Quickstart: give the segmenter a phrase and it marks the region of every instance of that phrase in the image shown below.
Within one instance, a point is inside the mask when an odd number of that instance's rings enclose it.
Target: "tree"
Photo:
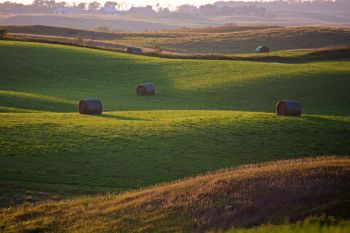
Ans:
[[[169,14],[170,12],[169,8],[161,8],[159,12],[160,13],[165,14]]]
[[[161,7],[160,3],[157,3],[155,6],[155,8],[157,12],[161,12],[162,11],[162,7]]]
[[[83,2],[81,4],[80,2],[77,6],[77,8],[83,11],[86,10],[86,6],[87,4]]]
[[[56,4],[55,0],[47,0],[45,3],[46,6],[50,8],[54,8],[56,5]]]
[[[118,8],[119,10],[124,11],[128,8],[128,4],[124,2],[123,2],[119,4],[118,3]]]
[[[61,8],[65,7],[66,6],[66,2],[57,2],[56,5],[56,7]]]
[[[177,12],[182,13],[190,14],[198,12],[198,8],[195,6],[187,4],[183,5],[181,5],[177,7]]]
[[[37,7],[39,8],[44,7],[45,3],[45,0],[34,0],[32,4],[32,6]]]
[[[96,11],[100,8],[101,4],[96,1],[92,2],[88,4],[88,9],[91,11]]]
[[[208,4],[204,5],[203,5],[199,7],[199,10],[201,14],[210,15],[215,15],[219,13],[219,10],[216,5]]]
[[[107,8],[115,8],[119,5],[117,4],[119,3],[111,1],[107,1],[106,3],[105,1],[104,7]]]

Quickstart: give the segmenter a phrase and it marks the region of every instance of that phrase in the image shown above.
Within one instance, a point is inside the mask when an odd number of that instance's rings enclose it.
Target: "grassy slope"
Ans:
[[[2,205],[49,196],[58,198],[89,193],[127,190],[184,177],[216,169],[254,162],[326,154],[348,155],[350,151],[349,104],[349,61],[329,61],[300,64],[280,64],[232,61],[170,60],[137,56],[63,46],[6,41],[0,43],[1,84],[0,129],[0,185],[5,188],[1,193]],[[277,99],[298,99],[302,102],[306,115],[302,118],[281,118],[274,115],[274,105]],[[83,116],[75,113],[77,101],[85,96],[102,98],[105,108],[115,111],[98,116]],[[135,97],[135,85],[146,81],[156,83],[157,95],[153,97]]]
[[[179,52],[190,53],[210,53],[219,54],[242,53],[248,53],[255,52],[256,47],[262,45],[266,45],[273,51],[292,49],[317,48],[328,46],[345,45],[349,45],[350,34],[350,30],[346,28],[328,27],[288,27],[284,28],[272,28],[237,31],[232,30],[224,33],[215,33],[210,32],[202,33],[196,29],[187,31],[172,31],[161,34],[155,33],[152,38],[152,33],[145,36],[145,34],[134,34],[128,35],[123,38],[114,40],[119,43],[139,45],[147,47],[153,47],[155,43],[160,44],[163,49]],[[215,26],[212,30],[215,32]],[[169,36],[160,36],[165,34]]]
[[[8,26],[9,33],[36,34],[27,37],[38,40],[38,34],[42,40],[49,40],[48,36],[55,36],[56,40],[62,40],[61,36],[73,38],[79,37],[86,39],[86,43],[90,43],[90,39],[94,39],[96,43],[104,41],[103,47],[120,48],[131,45],[140,46],[153,51],[155,44],[160,44],[162,49],[168,52],[193,53],[212,53],[217,54],[248,53],[255,52],[256,46],[265,45],[269,46],[272,51],[295,49],[316,48],[341,45],[349,46],[350,36],[350,31],[348,28],[328,27],[290,27],[284,28],[263,26],[259,27],[247,26],[230,26],[193,28],[154,32],[134,33],[108,33],[87,31],[68,28],[61,28],[42,26]]]
[[[347,60],[341,61],[329,61],[295,64],[232,61],[194,60],[172,60],[153,58],[56,45],[2,41],[1,46],[2,53],[1,62],[2,90],[13,91],[20,93],[6,93],[2,91],[0,95],[7,96],[2,106],[65,112],[77,110],[73,102],[85,97],[91,96],[99,97],[104,102],[105,108],[112,110],[187,109],[260,111],[269,112],[274,111],[274,103],[279,99],[287,98],[298,99],[304,104],[304,108],[307,113],[318,114],[348,115],[350,111],[347,104],[350,98],[347,92],[350,80],[346,77],[350,71]],[[152,82],[156,85],[158,97],[142,98],[135,96],[135,88],[137,84],[147,81]],[[57,97],[66,99],[50,104],[44,104],[49,102],[42,97],[32,98],[45,103],[41,106],[29,106],[28,97],[20,99],[24,92]]]
[[[219,231],[222,233],[281,233],[321,233],[319,232],[326,233],[345,233],[349,232],[350,228],[350,221],[338,221],[334,218],[330,218],[325,220],[323,216],[315,218],[316,217],[308,218],[304,221],[300,221],[296,224],[272,225],[266,225],[252,228],[248,229],[240,229],[234,228],[227,231]]]
[[[165,48],[174,49],[179,51],[194,52],[217,53],[247,53],[254,52],[257,46],[262,45],[266,45],[273,51],[292,49],[317,48],[326,46],[345,45],[349,45],[350,30],[346,28],[318,27],[289,27],[285,28],[268,29],[218,34],[210,34],[205,37],[193,37],[183,41],[165,41],[164,46]]]
[[[16,208],[2,209],[0,213],[0,227],[4,230],[10,232],[44,232],[48,231],[59,232],[187,232],[226,229],[234,226],[238,228],[254,226],[262,224],[282,224],[288,221],[295,221],[309,215],[323,213],[341,218],[348,217],[348,210],[350,206],[350,189],[349,185],[350,165],[350,158],[327,157],[310,160],[301,160],[277,162],[256,166],[248,166],[236,169],[216,172],[205,176],[197,177],[119,195],[106,195],[91,197],[84,197],[63,201],[51,201],[39,203],[35,205],[26,205]],[[288,232],[294,227],[263,227],[244,232]],[[308,232],[321,232],[315,231],[315,224],[310,222],[302,228]],[[349,222],[342,222],[332,229],[338,229],[349,230]],[[323,227],[324,233],[329,227]]]

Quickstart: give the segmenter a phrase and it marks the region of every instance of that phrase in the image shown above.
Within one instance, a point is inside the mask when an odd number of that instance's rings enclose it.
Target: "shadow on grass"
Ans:
[[[51,99],[44,99],[28,97],[22,97],[7,95],[2,95],[0,94],[1,101],[0,105],[1,107],[12,108],[16,108],[23,109],[29,111],[38,111],[59,112],[71,112],[76,111],[78,105],[74,104],[68,103],[50,100]]]
[[[310,73],[307,71],[299,70],[295,73],[284,73],[281,71],[282,78],[275,74],[266,74],[264,77],[254,81],[254,85],[250,82],[243,82],[239,85],[231,84],[226,84],[226,89],[222,89],[218,95],[206,96],[204,91],[192,91],[192,96],[196,95],[201,96],[201,103],[206,103],[210,104],[209,109],[219,109],[258,112],[275,112],[275,105],[278,100],[285,99],[297,100],[301,103],[304,113],[308,114],[327,115],[334,115],[349,116],[350,110],[348,104],[350,96],[348,94],[350,81],[347,77],[350,72],[339,70],[321,71],[317,74]]]
[[[305,115],[307,116],[303,115],[305,116],[302,116],[302,118],[307,120],[312,121],[316,123],[320,123],[333,124],[341,124],[345,123],[336,119],[325,118],[317,116]],[[350,130],[350,126],[349,127],[348,125],[347,130]]]
[[[130,117],[124,116],[120,116],[105,114],[101,114],[103,115],[96,115],[99,117],[110,119],[118,120],[133,121],[151,121],[148,119],[140,118]]]
[[[4,76],[1,83],[2,89],[7,90],[22,89],[17,93],[0,95],[0,105],[7,108],[27,109],[41,111],[64,112],[76,112],[79,99],[89,96],[95,96],[101,100],[106,108],[125,111],[146,110],[229,110],[263,112],[274,112],[275,104],[279,99],[293,99],[301,102],[305,112],[309,114],[344,115],[349,115],[350,111],[348,106],[349,98],[349,70],[335,64],[325,68],[318,64],[311,66],[279,66],[263,64],[249,64],[241,63],[223,64],[225,69],[213,69],[222,63],[212,63],[173,61],[157,61],[147,62],[146,58],[115,56],[111,54],[100,53],[94,54],[92,50],[80,51],[73,51],[69,49],[47,47],[36,45],[30,48],[5,46],[1,47],[1,53],[8,54],[18,59],[11,60],[4,56],[2,62],[10,68],[4,70]],[[157,95],[151,98],[140,98],[135,95],[135,85],[146,81],[156,84]],[[33,82],[23,83],[22,76],[17,67],[23,67],[24,63],[31,72],[27,79]],[[34,93],[33,87],[49,87],[51,96],[41,97],[40,93]],[[129,118],[122,116],[104,115],[103,117],[119,120],[145,120]],[[344,51],[336,52],[332,50],[319,52],[336,56],[344,55]],[[64,99],[77,101],[72,103],[60,102],[61,98],[55,99],[55,95],[60,96],[65,95]],[[53,56],[61,62],[53,67],[49,58]],[[63,69],[67,74],[74,74],[74,78],[62,74]],[[98,79],[93,71],[99,70]],[[250,80],[250,75],[259,77]],[[228,76],[227,80],[219,76]],[[23,60],[30,61],[27,65]],[[204,68],[209,65],[209,69]]]
[[[157,57],[167,58],[174,59],[190,59],[213,60],[223,60],[242,61],[265,62],[277,63],[294,64],[299,64],[320,61],[335,61],[333,60],[342,61],[346,61],[350,59],[350,47],[341,47],[339,48],[331,48],[321,49],[303,53],[305,54],[297,54],[293,56],[287,56],[267,53],[265,54],[252,54],[251,56],[231,55],[233,56],[222,54],[198,54],[192,55],[186,54],[182,55],[176,54],[163,54],[147,53],[146,55]]]

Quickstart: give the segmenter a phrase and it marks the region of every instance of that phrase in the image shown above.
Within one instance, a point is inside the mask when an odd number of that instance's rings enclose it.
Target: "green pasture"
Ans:
[[[103,192],[116,192],[128,190],[242,164],[307,156],[330,155],[350,155],[350,62],[346,60],[340,61],[335,60],[294,64],[234,61],[162,59],[65,46],[23,42],[0,41],[0,167],[1,205],[5,206],[24,201],[32,201],[44,197],[58,198]],[[278,117],[274,114],[275,103],[281,99],[292,99],[302,102],[304,113],[302,118]],[[98,117],[77,114],[77,104],[80,98],[99,98],[108,111]],[[135,91],[136,84],[152,81],[156,87],[156,95],[149,97],[136,96]]]

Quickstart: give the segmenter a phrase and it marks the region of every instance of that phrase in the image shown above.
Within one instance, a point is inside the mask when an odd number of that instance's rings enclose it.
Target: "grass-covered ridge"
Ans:
[[[70,104],[66,101],[76,101],[81,98],[92,97],[98,97],[103,101],[105,108],[112,110],[189,109],[214,109],[273,112],[275,102],[280,99],[297,99],[302,102],[305,112],[316,114],[335,114],[348,115],[350,111],[348,104],[350,100],[348,93],[348,88],[350,84],[348,77],[350,70],[348,61],[327,61],[298,64],[290,64],[235,61],[163,59],[138,56],[81,48],[33,43],[1,41],[0,48],[3,55],[1,59],[1,93],[3,100],[1,105],[7,107],[29,108],[34,110],[65,111],[75,111],[75,106]],[[47,106],[32,106],[31,101],[24,102],[28,97],[19,99],[21,94],[27,93],[64,98],[61,106],[51,105],[47,98],[41,98]],[[156,85],[157,96],[153,98],[142,98],[135,96],[135,88],[137,84],[148,81]],[[15,94],[4,94],[4,90],[22,92]]]
[[[142,190],[116,195],[89,196],[63,201],[49,201],[31,205],[24,205],[16,208],[2,209],[0,213],[0,227],[7,232],[49,231],[54,232],[203,232],[213,230],[258,226],[262,224],[282,224],[302,219],[306,216],[315,215],[321,213],[341,219],[348,217],[348,209],[350,205],[349,181],[350,169],[350,161],[348,157],[325,157],[319,158],[275,162],[256,166],[246,166],[235,169],[225,170],[202,176],[162,185],[152,187]],[[349,222],[338,222],[332,229],[349,229]],[[268,232],[269,228],[263,227],[240,232]],[[284,229],[293,229],[293,227],[271,227],[272,232],[280,232]],[[313,221],[303,227],[310,232],[320,232],[312,231],[315,227]],[[325,233],[329,227],[323,227]]]
[[[58,45],[4,41],[0,41],[0,48],[0,101],[0,186],[5,187],[1,193],[1,205],[6,206],[19,202],[36,200],[41,197],[59,198],[91,193],[123,191],[181,178],[217,169],[250,163],[307,156],[331,154],[348,155],[350,151],[349,106],[350,68],[348,60],[336,61],[309,62],[301,64],[279,64],[264,62],[164,59],[139,56]],[[302,103],[305,114],[302,118],[277,117],[274,113],[274,105],[278,99],[296,99]],[[99,116],[84,116],[77,113],[78,99],[96,96],[101,99],[105,108],[112,111]],[[151,97],[137,97],[135,93],[136,84],[150,81],[156,85],[156,95]]]
[[[59,197],[88,193],[122,191],[189,176],[207,171],[246,163],[323,154],[350,154],[348,143],[350,136],[347,128],[350,123],[350,118],[312,115],[299,119],[283,119],[268,113],[251,113],[228,111],[143,111],[141,112],[115,112],[97,116],[81,116],[77,113],[1,113],[1,120],[1,183],[8,188],[3,191],[4,199],[8,198],[14,202],[12,193],[20,191],[19,199],[37,195],[40,190],[44,196],[55,194]]]
[[[8,26],[6,27],[10,33],[9,38],[49,41],[63,41],[72,43],[76,43],[76,38],[80,38],[85,39],[85,45],[98,45],[118,49],[123,49],[130,45],[142,47],[146,51],[154,51],[155,44],[159,44],[163,51],[185,54],[221,54],[244,53],[253,53],[258,46],[263,45],[270,47],[271,51],[298,49],[318,48],[332,46],[349,46],[350,34],[350,30],[347,28],[327,26],[310,26],[288,27],[264,26],[239,26],[231,25],[202,28],[191,28],[172,30],[151,32],[133,33],[124,32],[120,33],[111,33],[99,32],[66,28],[26,25],[28,26]]]

